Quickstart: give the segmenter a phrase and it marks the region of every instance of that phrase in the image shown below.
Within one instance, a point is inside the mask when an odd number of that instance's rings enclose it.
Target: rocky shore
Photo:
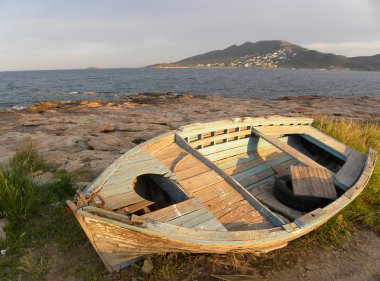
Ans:
[[[196,97],[189,95],[168,94],[142,94],[133,96],[126,102],[76,101],[65,101],[43,102],[20,111],[12,110],[0,110],[0,161],[6,161],[21,146],[32,143],[47,159],[59,169],[71,172],[80,171],[89,171],[95,176],[127,150],[142,142],[167,131],[175,129],[182,125],[197,122],[209,121],[236,116],[263,116],[267,115],[306,116],[324,115],[376,121],[380,121],[380,97],[333,98],[319,97],[287,97],[273,100],[269,99],[229,98],[216,96]]]
[[[380,122],[380,97],[333,98],[319,97],[287,97],[275,100],[269,99],[230,98],[213,96],[201,97],[194,97],[190,95],[162,94],[147,94],[129,96],[127,101],[121,102],[87,101],[65,101],[43,102],[22,110],[0,110],[0,162],[4,162],[12,156],[18,148],[30,144],[34,145],[56,169],[68,171],[73,175],[77,188],[83,188],[97,175],[117,158],[131,148],[142,142],[167,131],[175,129],[182,125],[198,122],[204,122],[237,116],[264,116],[268,115],[309,116],[325,115],[340,118],[345,117],[374,122]],[[379,237],[371,231],[356,229],[352,240],[346,247],[337,249],[332,252],[321,249],[316,252],[314,248],[301,251],[293,245],[273,253],[269,257],[258,261],[258,267],[252,274],[260,280],[292,280],[302,278],[306,280],[326,280],[330,278],[349,280],[378,280],[378,251]],[[79,259],[89,265],[100,264],[90,245],[82,245],[81,252],[73,261],[71,254],[54,251],[48,255],[53,264],[46,280],[82,280],[74,269],[68,272],[62,268],[74,267]],[[49,173],[38,175],[38,180],[45,180],[53,175]],[[269,279],[260,277],[263,270]],[[132,271],[126,270],[124,274],[128,277]],[[267,259],[269,265],[264,264]]]

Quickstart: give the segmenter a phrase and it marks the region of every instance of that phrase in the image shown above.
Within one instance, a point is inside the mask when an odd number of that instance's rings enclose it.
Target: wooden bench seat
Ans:
[[[364,167],[366,160],[366,156],[363,154],[359,152],[353,150],[348,156],[346,161],[344,165],[342,167],[335,175],[334,179],[334,183],[340,188],[344,190],[346,190],[352,186],[356,181],[359,177]]]
[[[333,200],[337,199],[337,194],[333,182],[333,178],[332,174],[325,169],[321,169],[312,167],[298,166],[292,166],[290,167],[293,192],[295,195],[306,196],[313,196],[323,198],[333,199]]]

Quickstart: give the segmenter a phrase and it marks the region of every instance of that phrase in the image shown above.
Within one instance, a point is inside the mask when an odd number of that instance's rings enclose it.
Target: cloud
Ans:
[[[154,1],[143,0],[139,1],[123,0],[103,1],[99,0],[65,1],[52,0],[48,1],[38,0],[31,1],[21,0],[0,0],[0,32],[1,36],[0,53],[0,70],[15,69],[74,68],[91,66],[108,67],[129,67],[142,66],[155,63],[174,61],[193,55],[249,41],[272,39],[283,39],[309,48],[348,55],[380,53],[378,42],[379,34],[379,0],[323,0],[317,1],[289,0],[247,1],[243,0],[173,1],[168,0]]]

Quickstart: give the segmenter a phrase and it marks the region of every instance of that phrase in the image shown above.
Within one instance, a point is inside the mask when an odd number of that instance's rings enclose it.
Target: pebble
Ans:
[[[143,265],[141,269],[144,273],[149,274],[153,269],[154,268],[152,264],[149,260],[144,260],[144,261]]]

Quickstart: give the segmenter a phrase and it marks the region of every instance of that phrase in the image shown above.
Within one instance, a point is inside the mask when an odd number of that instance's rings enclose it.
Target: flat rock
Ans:
[[[119,139],[111,135],[100,135],[102,136],[91,137],[87,143],[90,148],[95,150],[112,151],[118,150],[120,149],[120,145],[121,143]]]

